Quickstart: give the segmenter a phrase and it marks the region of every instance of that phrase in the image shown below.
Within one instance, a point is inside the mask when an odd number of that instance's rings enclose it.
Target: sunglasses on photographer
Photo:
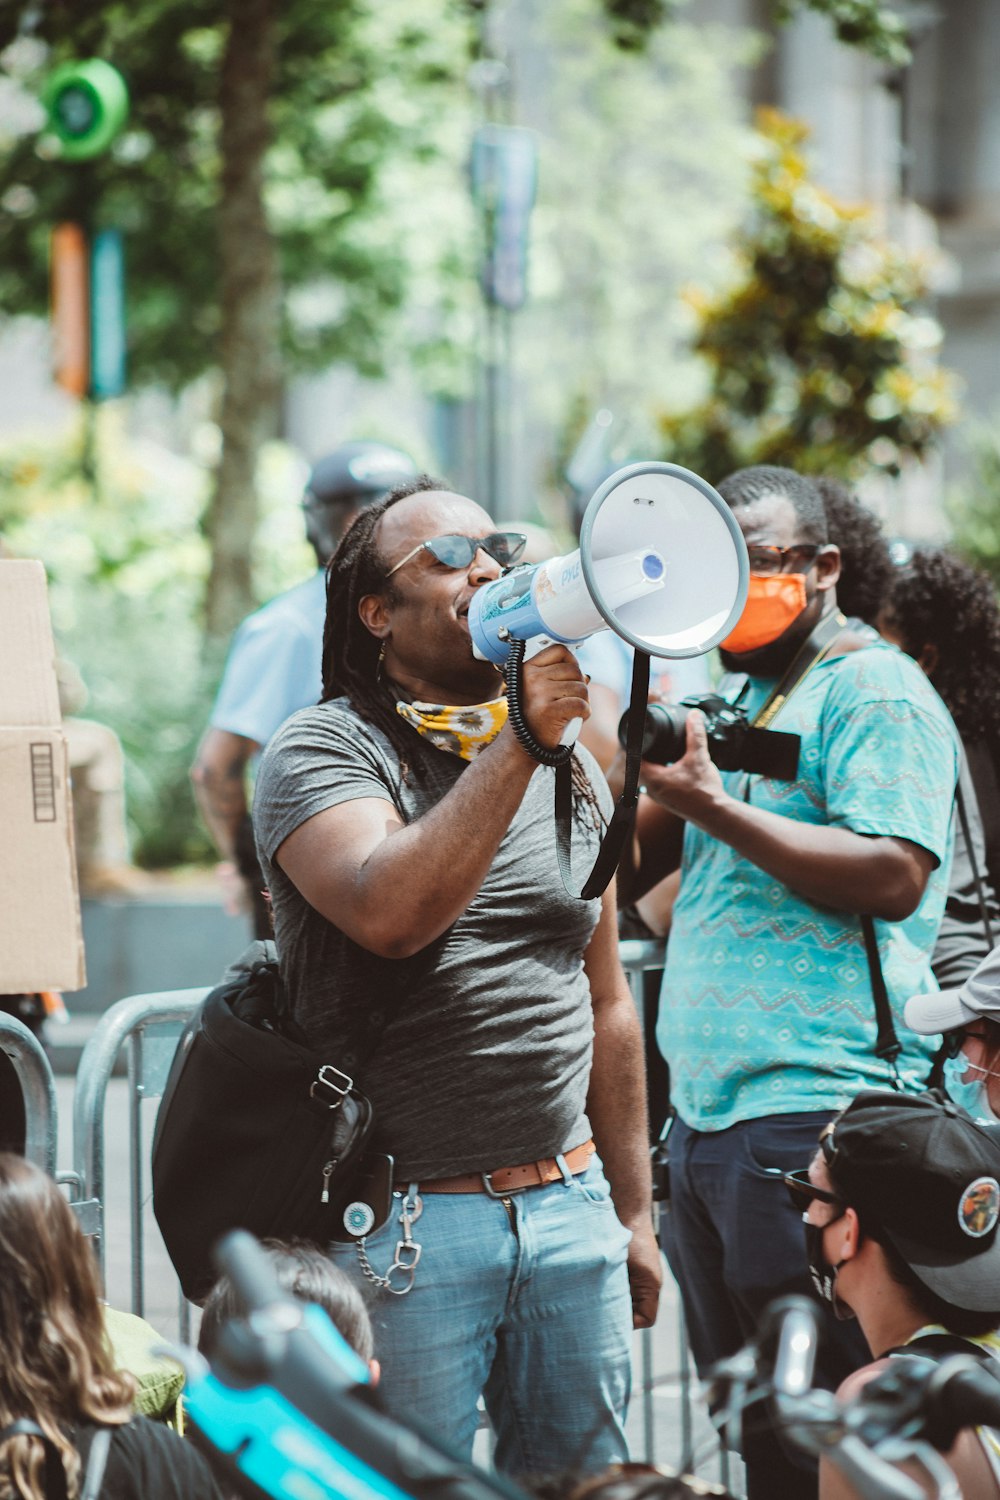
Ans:
[[[963,1029],[957,1029],[945,1033],[942,1045],[945,1058],[953,1059],[958,1057],[966,1040],[976,1040],[987,1041],[986,1032]]]
[[[508,532],[493,532],[479,539],[459,534],[447,534],[422,541],[386,573],[386,578],[390,577],[423,550],[428,551],[435,559],[446,567],[458,570],[470,566],[480,548],[503,568],[508,568],[518,561],[524,552],[527,540],[523,534]]]
[[[814,1184],[810,1179],[808,1168],[784,1174],[783,1181],[793,1206],[799,1212],[803,1214],[807,1213],[811,1203],[817,1201],[843,1208],[843,1202],[837,1195]]]

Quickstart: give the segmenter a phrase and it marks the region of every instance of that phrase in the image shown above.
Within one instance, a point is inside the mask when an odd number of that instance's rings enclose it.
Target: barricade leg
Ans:
[[[129,1167],[129,1210],[131,1311],[143,1316],[145,1308],[143,1224],[147,1155],[140,1107],[142,1100],[160,1098],[182,1028],[208,991],[204,988],[132,996],[116,1003],[104,1014],[87,1044],[78,1071],[74,1102],[74,1168],[84,1191],[99,1202],[104,1227],[95,1241],[102,1276],[106,1278],[108,1220],[106,1202],[105,1112],[108,1087],[121,1049],[128,1046]],[[190,1334],[189,1308],[180,1293],[178,1299],[180,1337],[185,1340]]]
[[[11,1066],[13,1078],[20,1090],[24,1106],[25,1126],[24,1156],[52,1176],[56,1174],[57,1124],[57,1106],[54,1080],[50,1064],[40,1043],[28,1027],[15,1017],[0,1013],[0,1048]]]

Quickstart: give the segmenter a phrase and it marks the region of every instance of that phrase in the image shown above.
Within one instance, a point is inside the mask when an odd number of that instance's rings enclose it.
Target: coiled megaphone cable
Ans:
[[[541,764],[552,768],[567,764],[573,753],[573,745],[560,745],[552,749],[543,746],[532,733],[524,713],[522,699],[523,673],[523,662],[526,646],[526,640],[511,638],[504,670],[507,687],[508,717],[518,741],[524,750]]]

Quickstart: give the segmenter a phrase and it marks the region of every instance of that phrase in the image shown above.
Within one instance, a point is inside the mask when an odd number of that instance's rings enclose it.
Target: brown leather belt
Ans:
[[[485,1192],[491,1196],[500,1197],[560,1180],[564,1174],[555,1157],[522,1165],[497,1169],[491,1172],[476,1173],[419,1182],[420,1193],[462,1193]],[[563,1159],[570,1173],[574,1176],[585,1171],[596,1148],[592,1139],[564,1153]],[[396,1184],[404,1190],[408,1184]]]

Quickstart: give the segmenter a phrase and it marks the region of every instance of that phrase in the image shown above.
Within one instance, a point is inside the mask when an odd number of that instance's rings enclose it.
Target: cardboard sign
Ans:
[[[0,852],[0,992],[9,994],[45,990],[77,990],[86,982],[75,856],[66,741],[61,722],[53,645],[44,568],[38,561],[0,561]]]

